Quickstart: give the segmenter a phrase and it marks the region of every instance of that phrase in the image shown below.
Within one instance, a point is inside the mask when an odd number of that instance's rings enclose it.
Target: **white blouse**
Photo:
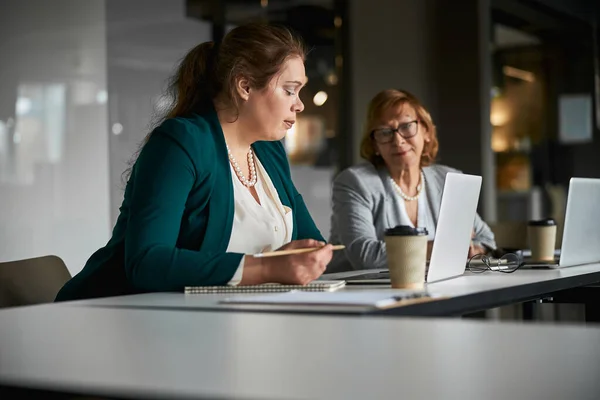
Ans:
[[[250,254],[274,250],[291,241],[293,226],[292,210],[282,204],[269,176],[257,157],[253,157],[257,173],[257,182],[254,187],[260,200],[260,205],[254,198],[248,188],[244,186],[238,178],[233,168],[230,164],[234,193],[234,220],[227,252]],[[243,274],[244,260],[243,258],[236,272],[228,284],[233,285],[239,284]]]
[[[427,192],[424,187],[417,200],[417,226],[426,228],[428,232],[428,240],[433,241],[435,237],[436,226],[430,202],[428,200]],[[400,201],[400,218],[401,224],[410,226],[414,228],[415,227],[408,215],[404,200]],[[398,196],[398,193],[394,194]]]

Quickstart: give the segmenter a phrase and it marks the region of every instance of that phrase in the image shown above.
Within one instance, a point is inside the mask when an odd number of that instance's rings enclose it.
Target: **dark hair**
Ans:
[[[247,79],[251,87],[259,90],[265,88],[289,58],[299,57],[304,61],[306,54],[306,48],[301,38],[284,26],[261,23],[251,23],[236,27],[225,35],[221,43],[205,42],[196,46],[184,56],[175,73],[169,81],[166,98],[170,103],[154,119],[155,127],[167,119],[189,115],[194,112],[200,113],[209,109],[218,95],[225,103],[225,105],[239,111],[240,99],[236,90],[236,82],[241,77]],[[135,154],[125,174],[128,178],[135,159],[152,134],[151,130],[142,143],[142,147]]]

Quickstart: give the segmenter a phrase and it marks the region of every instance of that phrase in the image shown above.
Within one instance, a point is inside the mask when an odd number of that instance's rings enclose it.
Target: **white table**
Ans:
[[[54,304],[48,305],[0,310],[0,385],[104,396],[147,398],[328,399],[597,399],[600,394],[600,329],[565,326],[529,325],[443,319],[389,319],[385,318],[243,313],[229,313],[75,307]]]
[[[581,266],[549,270],[519,270],[513,273],[487,272],[479,274],[470,273],[451,279],[427,285],[428,291],[434,295],[450,296],[446,299],[384,310],[375,310],[364,307],[283,306],[247,305],[221,304],[219,300],[236,295],[187,295],[180,293],[155,293],[71,302],[63,304],[83,306],[153,308],[213,311],[243,311],[351,314],[375,313],[389,315],[436,316],[458,315],[538,298],[560,291],[600,282],[600,263]],[[392,294],[398,293],[394,290],[380,285],[348,286],[343,291],[360,290],[378,290]],[[340,279],[353,273],[336,274]]]

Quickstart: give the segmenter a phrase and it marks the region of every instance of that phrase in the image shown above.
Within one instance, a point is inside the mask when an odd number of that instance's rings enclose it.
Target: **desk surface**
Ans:
[[[0,310],[0,385],[24,387],[103,396],[180,398],[303,399],[403,398],[408,399],[510,399],[596,399],[600,390],[600,328],[511,324],[447,319],[386,319],[371,317],[338,317],[332,316],[174,311],[44,305]]]
[[[558,291],[600,282],[600,264],[589,265],[549,270],[519,270],[510,274],[495,272],[487,272],[480,274],[467,273],[463,276],[427,285],[428,291],[435,295],[450,296],[446,299],[383,310],[375,310],[364,307],[346,307],[250,305],[219,304],[220,299],[236,295],[211,295],[201,294],[187,295],[180,293],[155,293],[71,302],[63,304],[88,306],[154,308],[214,311],[244,311],[355,314],[374,313],[386,315],[437,316],[458,315],[542,297]],[[397,292],[385,286],[374,285],[360,286],[349,285],[342,291],[363,290],[376,290],[393,294]],[[340,279],[353,273],[343,275],[336,274]]]

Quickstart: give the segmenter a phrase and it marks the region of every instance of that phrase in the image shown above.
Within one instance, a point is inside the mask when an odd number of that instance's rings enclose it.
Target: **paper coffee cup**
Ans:
[[[557,228],[556,223],[553,219],[549,218],[550,219],[536,220],[529,221],[528,226],[528,239],[531,250],[531,257],[533,261],[554,261],[554,255],[556,235]]]
[[[425,279],[427,251],[428,233],[425,228],[414,228],[409,226],[402,225],[386,230],[385,235],[385,239],[388,265],[390,276],[391,284],[392,288],[419,289],[423,288]]]

